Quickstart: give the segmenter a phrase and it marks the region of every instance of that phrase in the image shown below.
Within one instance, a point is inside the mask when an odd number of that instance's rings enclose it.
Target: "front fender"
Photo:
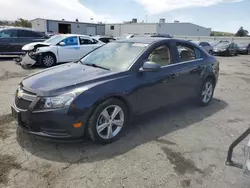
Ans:
[[[92,109],[94,108],[103,101],[113,97],[119,99],[124,102],[127,106],[130,112],[132,113],[137,100],[137,96],[136,93],[133,88],[134,88],[132,80],[132,76],[126,76],[118,79],[112,80],[106,81],[108,82],[103,82],[90,88],[79,95],[73,102],[73,106],[75,106],[78,112],[85,112],[90,110],[88,109]]]

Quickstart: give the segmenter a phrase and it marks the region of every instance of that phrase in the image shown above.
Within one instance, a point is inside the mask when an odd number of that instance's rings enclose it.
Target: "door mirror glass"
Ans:
[[[65,42],[60,42],[59,45],[61,46],[65,46],[66,45]]]
[[[160,70],[161,68],[162,67],[158,64],[150,61],[147,61],[147,63],[146,61],[140,69],[140,72],[155,72]]]

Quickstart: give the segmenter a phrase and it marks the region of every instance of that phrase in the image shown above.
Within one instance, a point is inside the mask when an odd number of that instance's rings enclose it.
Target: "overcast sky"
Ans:
[[[32,19],[40,17],[42,18],[57,19],[74,20],[77,18],[81,21],[91,21],[90,18],[94,18],[94,21],[113,22],[120,22],[134,18],[138,18],[139,21],[157,22],[161,17],[165,18],[167,22],[173,22],[174,20],[178,20],[182,22],[190,22],[207,27],[210,27],[214,30],[233,32],[236,32],[241,25],[250,32],[250,0],[0,0],[0,19],[13,20],[19,18]]]

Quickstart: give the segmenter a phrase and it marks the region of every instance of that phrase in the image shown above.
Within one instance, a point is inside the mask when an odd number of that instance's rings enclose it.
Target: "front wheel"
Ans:
[[[124,129],[124,128],[128,121],[128,111],[126,105],[121,101],[117,99],[109,99],[98,105],[89,119],[87,126],[88,126],[88,132],[91,139],[93,141],[97,143],[103,144],[107,144],[112,142],[118,139]]]
[[[46,54],[42,54],[41,60],[42,64],[46,67],[50,67],[55,65],[56,63],[56,58],[54,54],[50,53],[44,53]]]
[[[206,79],[202,85],[200,89],[198,100],[199,103],[203,106],[207,106],[211,101],[213,97],[215,85],[212,79]]]

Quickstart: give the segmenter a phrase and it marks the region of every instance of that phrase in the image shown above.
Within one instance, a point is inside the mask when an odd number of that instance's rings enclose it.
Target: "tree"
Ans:
[[[245,31],[243,27],[239,27],[241,28],[237,31],[236,36],[242,37],[247,36],[249,32],[246,30]]]
[[[15,21],[13,25],[15,26],[22,27],[26,27],[31,28],[31,26],[32,26],[30,21],[28,20],[24,20],[26,19],[19,18],[19,19]]]

